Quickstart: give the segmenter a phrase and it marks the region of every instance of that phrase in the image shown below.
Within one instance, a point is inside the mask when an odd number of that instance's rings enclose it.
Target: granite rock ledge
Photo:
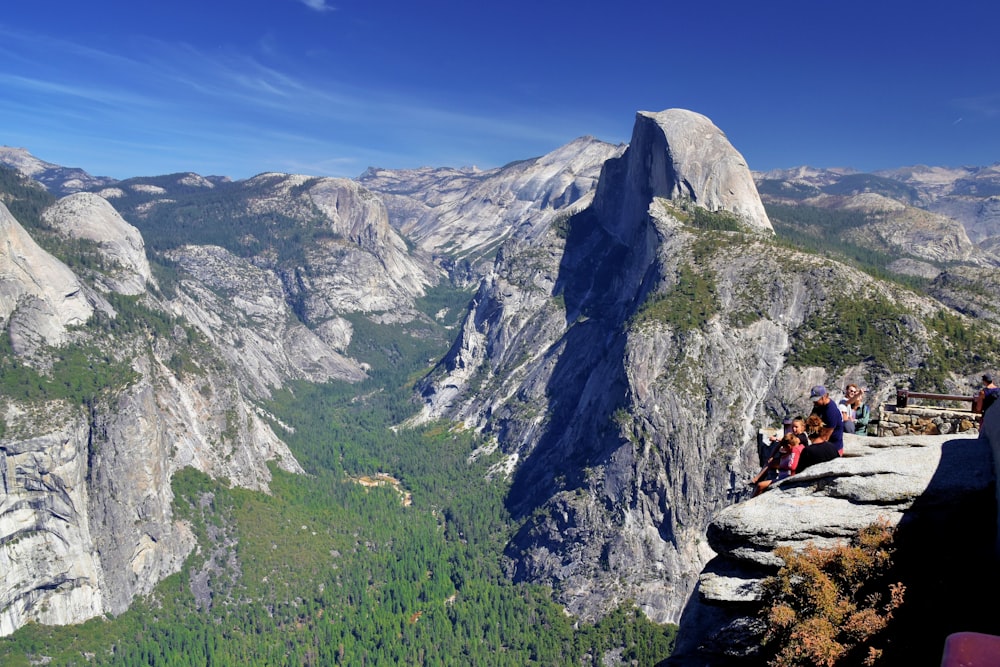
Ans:
[[[822,547],[841,543],[866,525],[882,520],[900,528],[895,561],[905,572],[920,573],[958,555],[967,569],[995,563],[997,496],[993,447],[1000,445],[1000,418],[982,433],[885,437],[845,436],[845,457],[814,466],[778,484],[756,498],[726,507],[713,518],[707,530],[708,541],[717,556],[707,564],[681,618],[679,644],[668,665],[758,664],[762,626],[758,618],[761,582],[781,565],[773,550],[782,545],[798,550],[810,543]],[[975,593],[962,586],[955,593],[970,600],[956,600],[960,608],[971,607]],[[927,597],[935,594],[920,587],[914,604],[928,604]],[[928,650],[941,651],[936,639],[928,639]],[[944,589],[948,575],[938,587]]]

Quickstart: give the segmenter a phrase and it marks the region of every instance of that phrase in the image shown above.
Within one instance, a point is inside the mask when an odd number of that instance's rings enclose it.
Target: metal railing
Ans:
[[[930,393],[912,392],[907,389],[902,388],[897,390],[896,403],[896,408],[906,408],[910,399],[924,399],[942,401],[949,401],[966,402],[970,403],[970,411],[976,400],[976,396],[954,395]]]

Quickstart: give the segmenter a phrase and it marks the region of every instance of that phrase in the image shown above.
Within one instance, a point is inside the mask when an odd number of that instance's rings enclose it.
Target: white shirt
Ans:
[[[848,400],[846,397],[840,399],[837,404],[843,416],[845,421],[855,421],[856,415],[854,408],[848,404]]]

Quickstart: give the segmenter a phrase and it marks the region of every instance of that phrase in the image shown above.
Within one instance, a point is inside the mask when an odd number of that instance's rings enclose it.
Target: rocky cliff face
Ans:
[[[93,314],[93,308],[86,298],[83,284],[67,267],[40,248],[8,211],[5,206],[0,205],[0,233],[4,239],[0,262],[0,315],[8,326],[12,346],[15,351],[27,352],[46,344],[56,345],[66,340],[67,327],[84,323]]]
[[[602,166],[607,159],[620,154],[625,148],[584,136],[540,158],[521,161],[489,171],[423,168],[416,170],[369,169],[358,179],[361,184],[380,195],[386,203],[392,224],[426,252],[433,255],[460,281],[476,280],[487,270],[500,243],[515,234],[524,237],[543,232],[552,220],[580,209],[590,201]]]
[[[606,163],[591,207],[531,238],[513,237],[502,247],[492,272],[484,279],[455,347],[424,386],[425,406],[421,418],[449,417],[493,435],[508,459],[495,473],[513,475],[510,509],[528,521],[506,550],[512,577],[551,584],[571,612],[590,618],[626,599],[635,600],[654,621],[677,621],[702,567],[714,554],[703,535],[712,517],[743,492],[742,480],[755,471],[754,434],[764,415],[806,410],[808,386],[871,373],[885,394],[900,375],[888,367],[827,368],[786,362],[795,349],[807,347],[817,321],[835,321],[837,296],[850,293],[900,305],[909,316],[887,315],[887,325],[908,327],[898,346],[909,363],[922,357],[933,334],[919,323],[939,305],[838,263],[777,246],[743,160],[703,116],[676,110],[639,116],[627,151]]]
[[[2,360],[5,373],[45,384],[49,369],[58,364],[69,391],[52,391],[44,403],[13,386],[0,414],[0,565],[6,576],[0,596],[0,635],[8,634],[27,622],[73,623],[107,612],[122,613],[136,597],[179,568],[195,543],[189,527],[172,519],[170,479],[175,471],[187,465],[246,488],[266,490],[270,479],[269,460],[289,471],[303,471],[256,402],[289,380],[362,379],[365,369],[344,354],[353,328],[339,313],[399,307],[392,317],[403,318],[428,281],[388,222],[382,203],[354,183],[267,175],[261,177],[277,196],[247,203],[266,212],[302,205],[329,230],[301,256],[306,262],[292,268],[268,258],[243,258],[215,245],[180,246],[165,252],[176,268],[169,291],[156,286],[140,233],[97,194],[70,195],[46,210],[36,231],[55,246],[73,246],[84,257],[75,272],[39,246],[21,224],[0,205],[0,304],[0,323],[11,339],[11,353]],[[140,191],[158,199],[145,210],[165,205],[165,192],[146,187]],[[86,366],[65,362],[66,349],[79,349]],[[86,390],[92,374],[105,378],[101,386]],[[215,187],[186,178],[185,188]]]
[[[288,378],[320,382],[333,378],[355,381],[366,376],[362,365],[344,355],[352,336],[353,326],[334,311],[311,328],[300,321],[289,302],[284,280],[278,272],[259,267],[217,246],[182,246],[166,253],[186,274],[175,297],[168,306],[193,326],[218,348],[218,352],[254,396],[267,396],[273,388],[281,387]],[[319,308],[312,308],[307,312],[316,313]]]

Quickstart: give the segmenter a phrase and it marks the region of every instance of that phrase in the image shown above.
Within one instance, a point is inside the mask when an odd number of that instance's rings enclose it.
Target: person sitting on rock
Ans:
[[[981,377],[983,387],[977,395],[973,404],[973,411],[979,413],[977,419],[981,428],[986,413],[989,409],[1000,397],[1000,388],[994,383],[992,374],[986,373]]]
[[[800,455],[797,471],[800,472],[815,464],[837,459],[841,455],[839,450],[834,443],[822,441],[821,435],[825,428],[825,424],[818,415],[812,414],[806,420],[806,433],[811,443],[804,448]]]
[[[840,411],[843,422],[843,428],[845,433],[854,433],[854,409],[849,401],[850,385],[845,390],[845,395],[837,401],[837,406]]]
[[[801,444],[805,446],[809,444],[809,439],[806,433],[806,421],[801,415],[793,419],[784,421],[788,426],[788,431],[796,435],[799,439]],[[769,439],[769,445],[765,447],[766,453],[759,448],[760,462],[762,466],[766,465],[771,456],[776,452],[780,441],[784,434],[780,435],[772,435]]]
[[[859,435],[866,435],[871,416],[869,407],[864,401],[865,390],[852,383],[845,388],[845,396],[839,403],[842,415],[846,413],[844,424],[844,432]]]
[[[813,402],[814,406],[811,414],[817,415],[823,420],[824,426],[817,438],[811,438],[811,443],[816,444],[826,442],[833,443],[837,448],[839,455],[843,454],[843,442],[844,424],[842,415],[838,407],[831,399],[825,387],[821,385],[813,386],[809,396]]]
[[[791,432],[796,435],[803,446],[806,446],[810,444],[809,437],[807,433],[807,426],[805,418],[799,416],[792,420]]]
[[[774,482],[786,478],[795,473],[798,465],[799,457],[804,448],[796,434],[789,432],[782,437],[777,450],[758,474],[749,482],[755,486],[750,498],[760,495]]]

